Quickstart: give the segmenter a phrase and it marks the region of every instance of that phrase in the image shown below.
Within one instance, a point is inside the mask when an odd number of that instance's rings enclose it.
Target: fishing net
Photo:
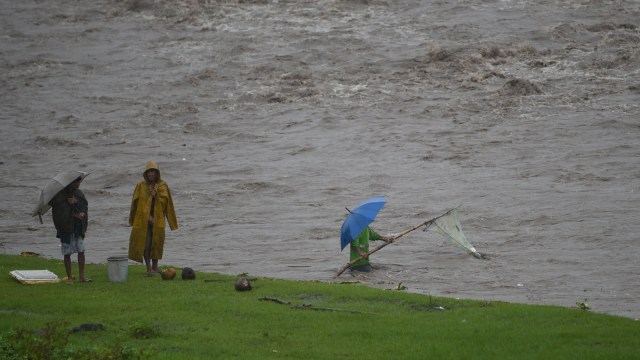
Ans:
[[[477,258],[482,259],[489,259],[485,255],[478,252],[467,240],[462,230],[456,209],[453,209],[440,216],[421,223],[396,235],[392,236],[391,241],[386,241],[382,244],[371,250],[366,254],[352,260],[338,271],[334,277],[338,277],[345,271],[358,261],[366,256],[373,254],[389,244],[394,243],[400,238],[417,229],[424,226],[424,231],[431,229],[443,236],[453,244],[458,247]]]
[[[484,258],[484,256],[477,251],[467,240],[462,230],[457,211],[456,209],[452,209],[452,210],[437,218],[433,222],[427,226],[426,230],[430,229],[438,233],[444,237],[454,245],[462,249],[477,258]]]

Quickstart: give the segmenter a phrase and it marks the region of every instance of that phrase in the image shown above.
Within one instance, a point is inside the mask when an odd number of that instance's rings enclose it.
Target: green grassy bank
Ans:
[[[88,265],[87,273],[94,279],[92,283],[22,285],[8,274],[12,270],[47,269],[61,276],[65,273],[62,261],[30,257],[0,255],[0,344],[5,358],[16,357],[21,351],[31,353],[48,352],[61,358],[121,359],[130,358],[181,359],[634,359],[640,358],[640,321],[567,308],[438,298],[396,291],[374,289],[358,284],[338,284],[256,278],[251,291],[239,292],[233,288],[236,277],[198,272],[195,281],[181,281],[179,272],[175,280],[165,281],[158,277],[146,277],[142,266],[130,266],[128,280],[120,283],[108,282],[107,265]],[[70,329],[84,323],[99,323],[105,325],[103,330],[69,333]]]

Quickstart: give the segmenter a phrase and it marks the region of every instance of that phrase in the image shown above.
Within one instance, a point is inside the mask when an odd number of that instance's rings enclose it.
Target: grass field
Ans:
[[[183,281],[179,271],[175,280],[166,281],[158,277],[146,277],[143,266],[130,266],[127,282],[109,282],[107,265],[88,265],[88,272],[94,280],[90,283],[23,285],[9,275],[10,270],[47,269],[61,276],[64,272],[62,261],[30,257],[0,255],[0,344],[3,358],[64,359],[330,359],[640,359],[640,322],[625,318],[593,313],[581,309],[439,298],[397,291],[375,289],[359,284],[276,280],[251,274],[253,290],[240,293],[233,288],[237,277],[197,272],[196,280]],[[104,326],[103,330],[69,332],[82,323],[98,323]]]

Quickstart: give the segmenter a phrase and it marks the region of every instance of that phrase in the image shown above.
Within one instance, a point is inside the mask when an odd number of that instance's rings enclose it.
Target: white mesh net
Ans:
[[[430,229],[440,234],[456,246],[461,248],[470,254],[477,258],[483,258],[483,255],[478,252],[467,240],[463,232],[458,216],[457,210],[453,209],[437,219],[430,224],[427,229]]]

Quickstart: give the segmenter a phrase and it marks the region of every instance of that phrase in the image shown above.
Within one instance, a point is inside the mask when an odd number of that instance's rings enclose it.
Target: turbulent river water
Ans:
[[[148,159],[156,161],[172,191],[180,225],[179,231],[169,232],[161,265],[190,266],[196,270],[295,279],[330,281],[349,256],[339,248],[339,232],[346,210],[371,196],[385,195],[389,200],[371,227],[383,234],[395,234],[457,206],[466,238],[489,259],[480,261],[452,246],[434,232],[415,231],[371,257],[375,272],[365,275],[346,273],[337,280],[360,280],[375,287],[392,288],[401,282],[411,291],[431,295],[574,307],[586,298],[593,311],[640,318],[640,265],[638,211],[640,204],[640,2],[629,0],[470,0],[466,1],[370,0],[126,0],[27,0],[0,2],[0,103],[1,109],[0,250],[8,255],[30,250],[51,258],[61,258],[50,215],[41,223],[30,216],[40,188],[59,171],[72,168],[92,173],[81,186],[90,201],[87,261],[98,263],[127,252],[129,231],[127,221],[131,195]]]

